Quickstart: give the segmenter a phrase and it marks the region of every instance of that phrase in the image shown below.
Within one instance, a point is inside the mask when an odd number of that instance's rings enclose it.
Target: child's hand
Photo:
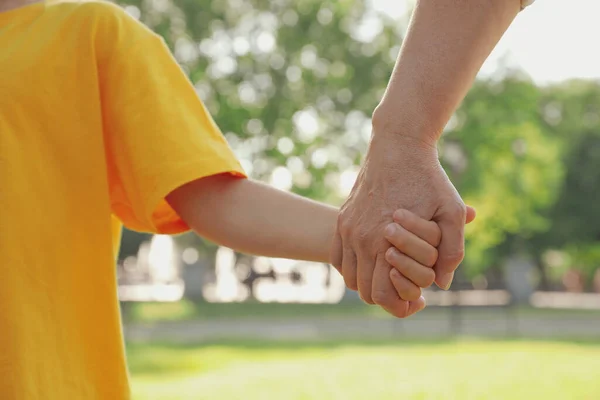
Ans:
[[[432,267],[436,264],[438,253],[437,248],[441,239],[441,231],[436,222],[424,220],[407,210],[398,210],[394,216],[395,223],[391,223],[385,230],[385,237],[393,246],[386,253],[385,257],[387,261],[393,268],[390,274],[391,281],[402,299],[408,301],[417,301],[421,295],[421,288],[426,288],[432,285],[435,279],[435,273]]]

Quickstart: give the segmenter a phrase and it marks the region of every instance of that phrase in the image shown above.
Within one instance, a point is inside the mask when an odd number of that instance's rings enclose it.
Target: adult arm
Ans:
[[[437,221],[442,231],[438,262],[435,266],[437,285],[446,289],[450,286],[454,271],[464,256],[464,241],[463,236],[466,213],[465,205],[439,163],[436,144],[446,123],[464,97],[481,66],[522,7],[520,0],[419,0],[416,6],[408,31],[384,96],[373,115],[373,137],[357,182],[339,214],[336,237],[332,248],[331,262],[341,268],[347,286],[358,291],[366,302],[380,305],[393,315],[404,317],[414,313],[415,308],[399,296],[390,277],[390,267],[383,256],[390,245],[380,235],[381,229],[392,220],[392,213],[399,208],[405,208],[424,218]]]

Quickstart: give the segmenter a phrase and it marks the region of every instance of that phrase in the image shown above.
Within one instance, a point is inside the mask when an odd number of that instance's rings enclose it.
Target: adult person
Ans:
[[[463,201],[440,165],[436,145],[445,125],[467,92],[481,66],[519,12],[534,0],[418,0],[403,44],[386,91],[372,117],[373,131],[372,140],[355,185],[339,214],[336,238],[331,256],[331,263],[341,270],[346,284],[350,289],[357,290],[364,301],[371,304],[378,304],[397,317],[407,317],[422,308],[418,303],[422,301],[414,284],[402,276],[391,276],[390,257],[385,255],[390,245],[378,233],[394,219],[392,213],[399,208],[405,208],[426,219],[437,222],[442,232],[438,261],[435,265],[436,283],[442,290],[450,287],[456,269],[464,257],[464,227],[467,210]],[[398,296],[399,291],[411,294],[407,297]]]

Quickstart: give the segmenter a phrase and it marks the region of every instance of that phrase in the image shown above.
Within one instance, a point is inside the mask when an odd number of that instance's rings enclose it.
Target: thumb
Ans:
[[[465,224],[468,224],[474,221],[476,217],[476,209],[472,207],[467,205],[466,208],[466,219]]]
[[[330,248],[330,264],[342,275],[342,263],[343,245],[341,235],[336,231],[335,235],[332,241]]]
[[[464,229],[465,223],[468,219],[464,209],[463,211],[455,210],[442,214],[437,222],[442,234],[440,244],[438,247],[438,259],[434,268],[436,275],[436,283],[442,289],[447,290],[450,286],[453,280],[454,272],[462,261],[464,256]]]

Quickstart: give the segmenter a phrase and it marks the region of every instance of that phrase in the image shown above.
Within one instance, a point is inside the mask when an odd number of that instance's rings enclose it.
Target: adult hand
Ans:
[[[389,275],[390,268],[383,258],[388,245],[382,233],[386,225],[392,221],[392,213],[399,208],[405,208],[426,219],[432,219],[438,223],[442,233],[438,262],[435,266],[436,283],[445,289],[450,285],[454,271],[463,258],[464,248],[463,232],[468,210],[438,162],[436,149],[428,144],[435,144],[445,125],[464,97],[481,66],[518,13],[521,1],[446,0],[446,1],[418,1],[385,93],[373,114],[374,134],[365,162],[352,193],[340,212],[338,224],[338,233],[332,249],[331,263],[339,267],[349,288],[358,289],[365,302],[379,304],[394,315],[404,317],[419,310],[423,305],[404,303],[395,291]]]
[[[400,298],[390,277],[391,268],[385,259],[385,253],[390,246],[383,234],[385,227],[393,221],[393,212],[400,208],[408,209],[423,218],[437,222],[442,233],[438,259],[434,267],[437,285],[445,289],[450,286],[454,272],[464,257],[464,227],[467,216],[467,208],[439,163],[437,149],[413,137],[381,134],[375,132],[360,173],[349,197],[340,210],[336,236],[332,250],[331,263],[340,270],[348,287],[357,291],[365,302],[379,305],[397,317],[407,317],[424,308],[424,298],[411,302]]]

